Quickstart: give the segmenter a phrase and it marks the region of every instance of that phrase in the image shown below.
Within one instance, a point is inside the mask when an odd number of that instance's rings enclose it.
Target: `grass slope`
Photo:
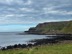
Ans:
[[[72,44],[71,43],[69,44],[60,44],[48,45],[44,45],[30,48],[29,50],[27,49],[16,49],[3,51],[0,51],[0,54],[72,54]],[[36,49],[37,48],[39,49]]]
[[[72,22],[69,22],[67,26],[63,28],[62,32],[67,33],[71,33],[72,35]]]
[[[64,21],[60,22],[53,22],[41,23],[36,26],[37,27],[31,28],[30,27],[29,32],[33,33],[46,34],[60,34],[67,33],[65,34],[69,33],[72,34],[72,21]]]

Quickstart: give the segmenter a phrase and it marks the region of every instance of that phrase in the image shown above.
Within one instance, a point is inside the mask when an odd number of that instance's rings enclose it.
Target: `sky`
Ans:
[[[37,25],[39,23],[48,22],[59,21],[72,20],[72,0],[0,0],[0,32],[6,32],[7,30],[7,32],[11,31],[9,32],[14,31],[23,31],[27,30],[31,27],[33,27]]]

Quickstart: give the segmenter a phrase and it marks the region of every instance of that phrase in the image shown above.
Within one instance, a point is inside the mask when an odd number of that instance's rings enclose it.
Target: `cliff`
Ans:
[[[72,34],[72,21],[63,21],[61,22],[47,22],[38,24],[36,27],[31,28],[27,31],[25,31],[26,33],[35,34]]]

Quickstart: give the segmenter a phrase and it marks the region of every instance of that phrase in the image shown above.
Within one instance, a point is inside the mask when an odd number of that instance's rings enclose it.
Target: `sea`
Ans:
[[[3,47],[11,45],[20,44],[25,44],[29,43],[30,40],[41,39],[48,38],[50,37],[46,37],[49,35],[37,35],[31,34],[27,34],[23,33],[25,34],[19,34],[22,32],[0,32],[0,47]]]

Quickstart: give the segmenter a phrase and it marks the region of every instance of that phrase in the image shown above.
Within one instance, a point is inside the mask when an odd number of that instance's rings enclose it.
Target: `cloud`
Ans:
[[[21,11],[28,12],[32,12],[36,10],[29,8],[28,8],[20,8]]]
[[[72,11],[67,11],[66,9],[62,10],[56,8],[61,8],[66,7],[72,4],[63,4],[61,5],[54,6],[44,7],[43,10],[45,14],[49,14],[62,15],[72,15]]]
[[[28,5],[32,4],[32,1],[30,0],[24,1],[26,0],[0,0],[0,3],[5,4],[11,5],[15,4],[22,5]]]
[[[44,9],[44,13],[46,14],[50,14],[61,15],[72,15],[72,11],[67,11],[55,10],[51,9],[47,8],[49,9],[45,8]]]
[[[35,22],[35,24],[43,22],[55,21],[64,20],[72,20],[72,0],[0,0],[0,24],[34,24]]]
[[[33,3],[31,2],[33,1],[29,0],[24,4],[27,5],[31,5]]]

